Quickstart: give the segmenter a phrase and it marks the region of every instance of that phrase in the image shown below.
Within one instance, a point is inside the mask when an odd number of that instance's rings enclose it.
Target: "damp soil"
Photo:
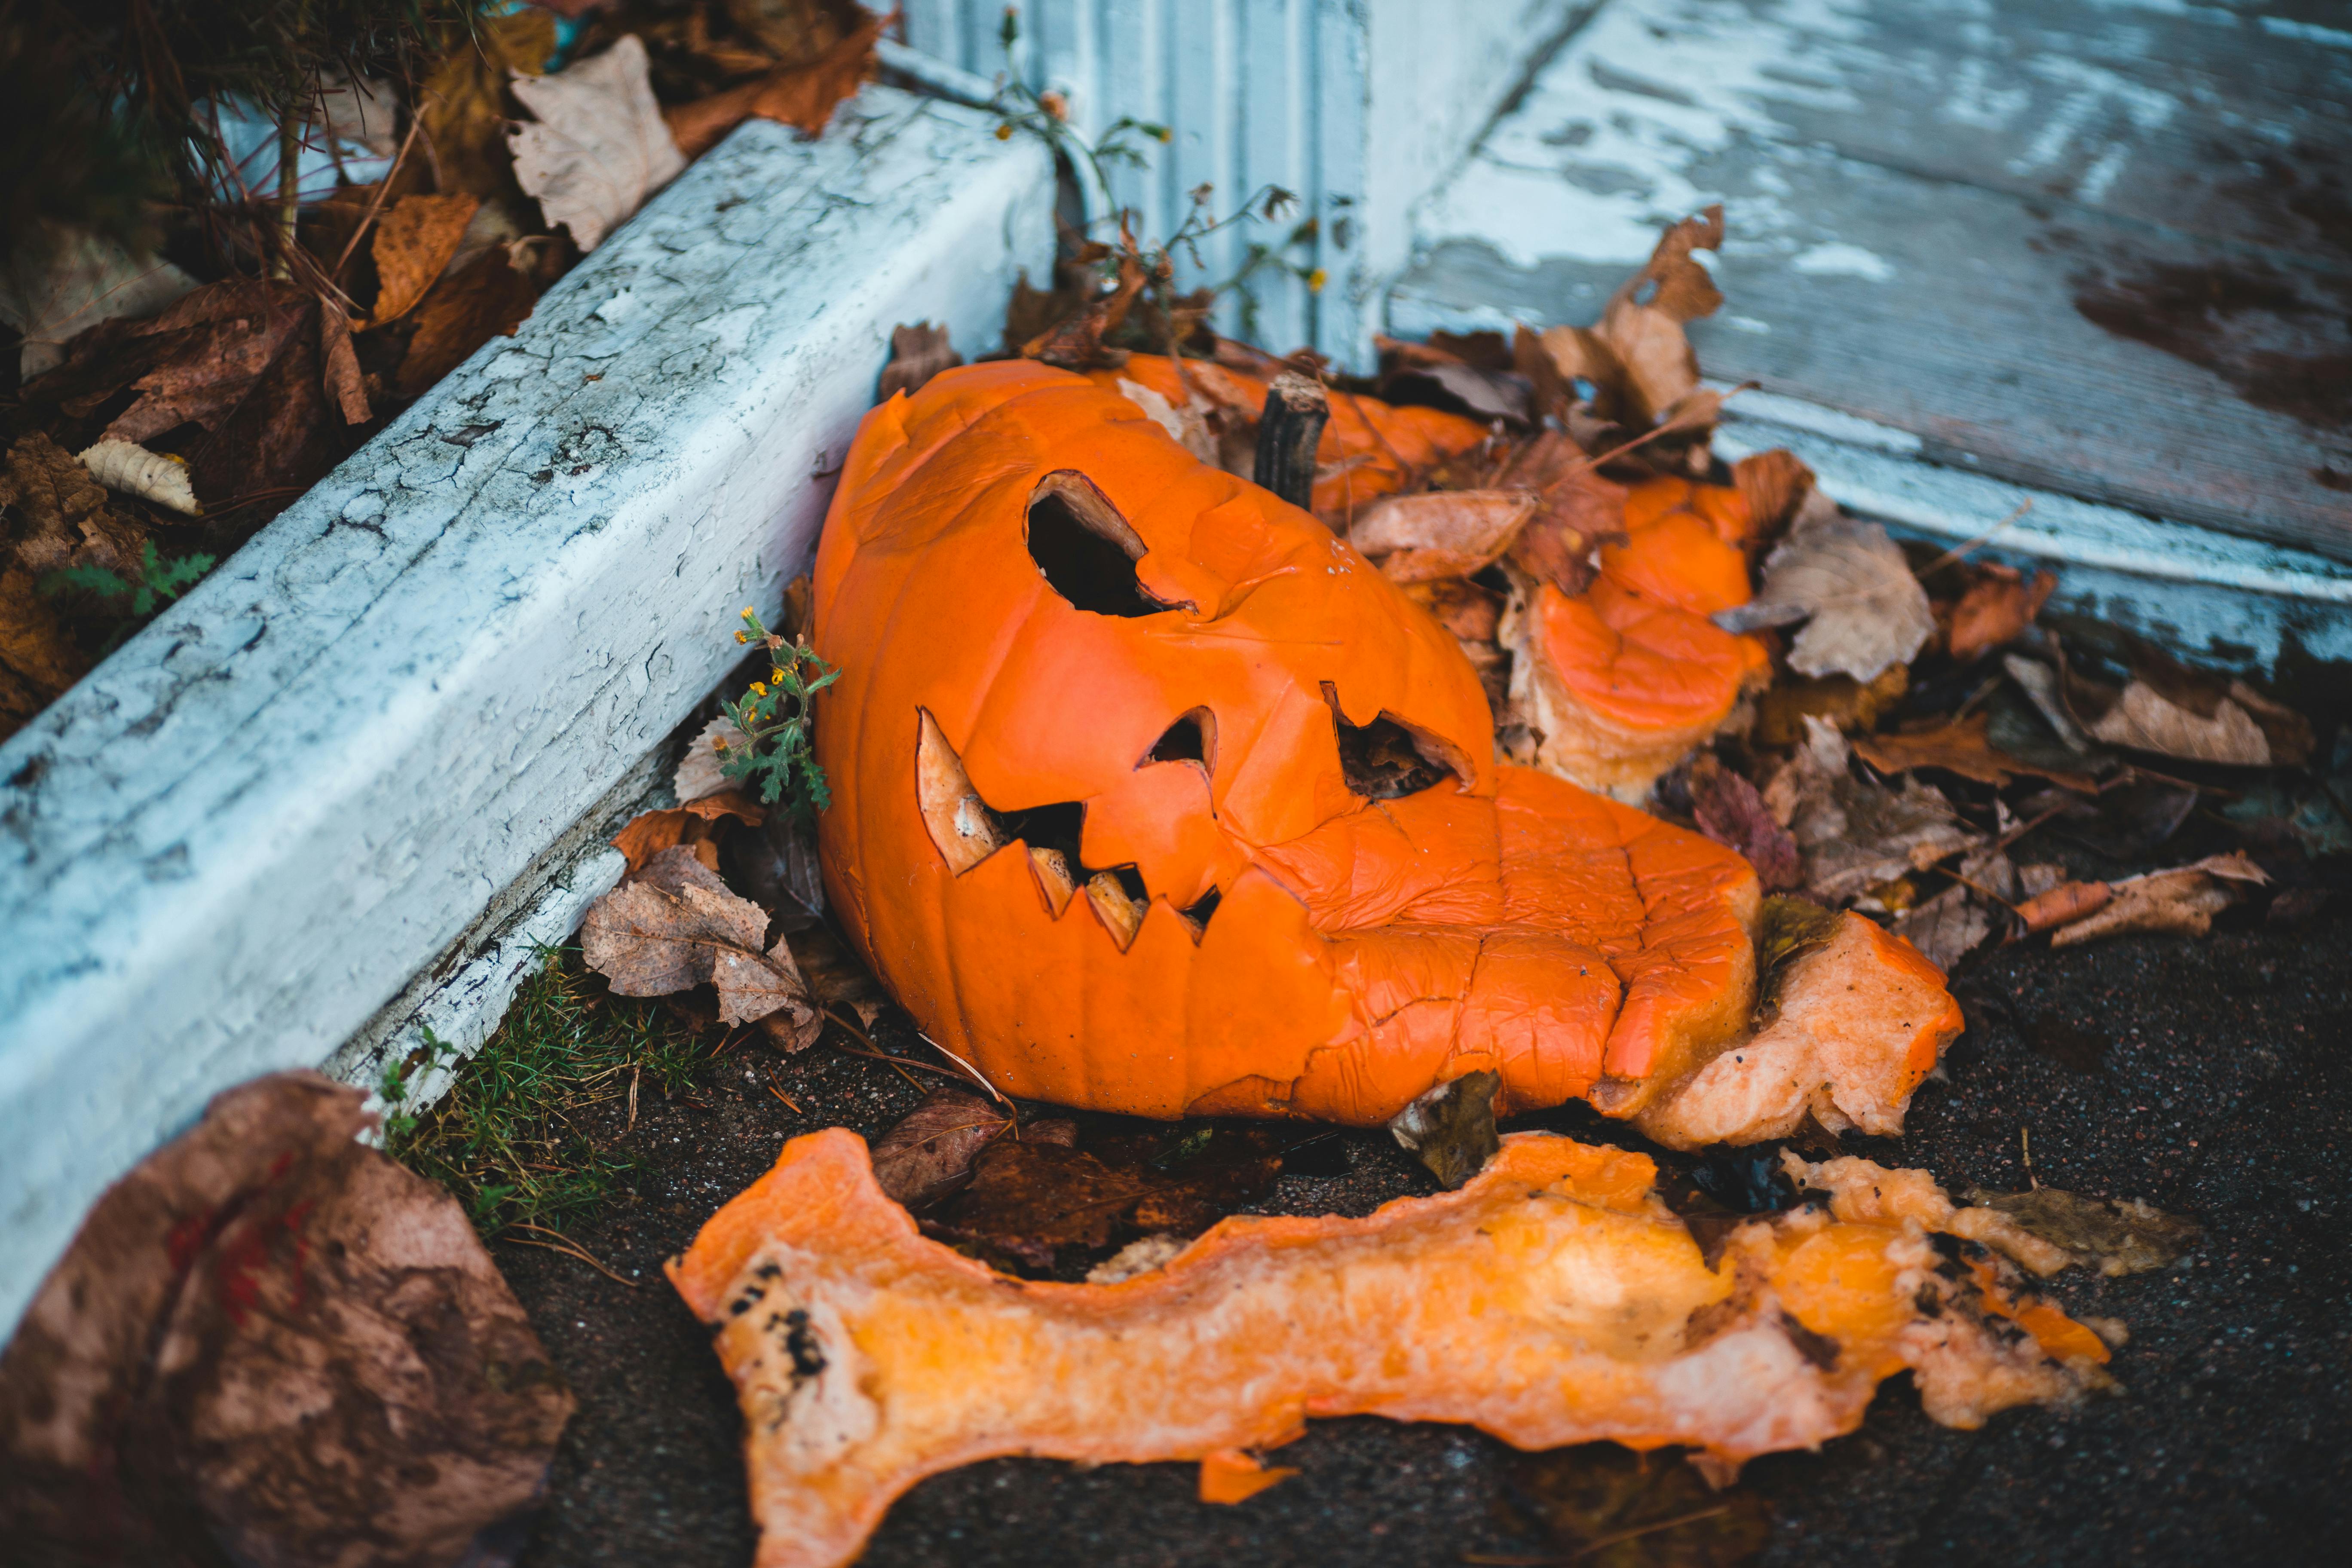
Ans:
[[[1772,1507],[1769,1564],[2212,1563],[2225,1553],[2277,1565],[2339,1562],[2352,1510],[2352,919],[2337,917],[2287,933],[2249,923],[2200,940],[2129,939],[2055,952],[2039,944],[1998,950],[1955,978],[1970,1026],[1915,1104],[1906,1138],[1850,1144],[1874,1159],[1930,1169],[1949,1189],[2024,1187],[2026,1150],[2040,1181],[2097,1195],[2141,1197],[2203,1222],[2205,1244],[2175,1268],[2118,1280],[2063,1274],[2054,1291],[2074,1311],[2122,1318],[2133,1335],[2113,1365],[2125,1391],[2067,1413],[2012,1410],[1973,1433],[1935,1426],[1903,1378],[1884,1386],[1862,1429],[1820,1451],[1756,1460],[1742,1479]],[[925,1075],[821,1046],[782,1061],[749,1044],[711,1058],[689,1096],[642,1097],[635,1126],[588,1121],[584,1130],[642,1161],[631,1199],[571,1234],[635,1283],[630,1289],[559,1254],[501,1243],[493,1250],[579,1398],[525,1568],[661,1563],[667,1568],[744,1568],[753,1552],[731,1388],[659,1267],[721,1203],[762,1173],[788,1137],[837,1124],[874,1136],[917,1103]],[[862,1560],[868,1564],[1452,1564],[1469,1553],[1542,1559],[1502,1504],[1514,1452],[1474,1430],[1359,1418],[1321,1422],[1281,1455],[1300,1475],[1235,1509],[1197,1504],[1192,1465],[1097,1467],[1013,1458],[982,1463],[926,1481],[896,1504]],[[1344,1159],[1278,1177],[1262,1212],[1357,1214],[1433,1185],[1382,1133],[1347,1134]],[[1570,1110],[1521,1122],[1637,1144],[1599,1119]],[[920,1049],[887,1013],[875,1030],[886,1049]]]

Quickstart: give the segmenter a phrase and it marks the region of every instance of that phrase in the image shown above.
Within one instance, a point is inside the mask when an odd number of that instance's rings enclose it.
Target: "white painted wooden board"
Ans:
[[[1469,149],[1536,62],[1596,0],[1023,0],[1013,66],[1033,87],[1058,89],[1069,101],[1073,124],[1091,137],[1122,115],[1169,126],[1175,139],[1165,148],[1146,143],[1148,167],[1111,170],[1113,198],[1139,213],[1142,237],[1166,239],[1184,222],[1193,188],[1210,184],[1219,216],[1269,183],[1296,193],[1302,205],[1282,223],[1241,225],[1202,242],[1197,269],[1184,258],[1185,287],[1233,279],[1244,269],[1252,245],[1277,243],[1304,216],[1320,220],[1318,237],[1286,254],[1302,267],[1323,268],[1328,282],[1317,295],[1294,276],[1262,268],[1220,310],[1219,326],[1277,352],[1308,344],[1356,368],[1368,368],[1383,292],[1410,257],[1409,211]],[[982,78],[1000,80],[1008,69],[999,37],[1004,0],[908,0],[903,7],[909,47]]]
[[[1722,200],[1730,229],[1718,270],[1730,303],[1691,334],[1707,371],[1910,431],[1932,460],[2121,508],[2352,559],[2352,234],[2342,178],[2352,163],[2352,15],[2287,0],[1605,0],[1418,216],[1418,259],[1391,297],[1392,329],[1589,321],[1666,221]]]
[[[740,658],[730,636],[746,604],[773,613],[785,578],[806,563],[835,471],[901,321],[943,318],[966,349],[993,342],[1013,275],[1050,255],[1051,163],[1034,139],[997,141],[989,116],[869,87],[816,142],[754,121],[702,160],[547,295],[517,337],[489,344],[0,751],[0,1332],[5,1332],[100,1189],[236,1080],[329,1057],[662,741]]]

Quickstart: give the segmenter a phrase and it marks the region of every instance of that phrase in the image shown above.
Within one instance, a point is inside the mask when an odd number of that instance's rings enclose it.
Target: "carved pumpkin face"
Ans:
[[[1507,1109],[1585,1097],[1624,1115],[1731,1037],[1753,1000],[1754,873],[1732,852],[1551,778],[1496,763],[1486,696],[1449,634],[1308,513],[1194,458],[1127,399],[1060,370],[1010,361],[952,371],[873,410],[859,431],[827,521],[815,571],[814,642],[844,674],[816,707],[817,745],[835,794],[819,830],[828,889],[854,940],[924,1030],[1014,1095],[1144,1115],[1300,1113],[1360,1123],[1383,1120],[1435,1082],[1482,1068],[1501,1072]]]

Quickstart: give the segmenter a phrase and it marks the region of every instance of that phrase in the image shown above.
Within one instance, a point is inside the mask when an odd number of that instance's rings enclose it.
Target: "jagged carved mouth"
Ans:
[[[1058,920],[1080,889],[1122,953],[1132,944],[1151,902],[1151,893],[1134,864],[1092,868],[1081,859],[1085,805],[1079,801],[1000,812],[980,796],[957,753],[929,710],[919,709],[918,796],[925,826],[953,873],[959,877],[1009,846],[1023,846],[1046,908]],[[1214,721],[1206,710],[1194,710],[1173,723],[1142,762],[1194,761],[1207,767],[1213,759]],[[1173,909],[1197,943],[1222,895],[1213,886],[1189,906]]]

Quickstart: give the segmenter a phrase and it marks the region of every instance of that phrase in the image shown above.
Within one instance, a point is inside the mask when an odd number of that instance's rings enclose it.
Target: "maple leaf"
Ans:
[[[754,1022],[788,1008],[797,1022],[814,1012],[789,949],[781,939],[772,951],[762,948],[769,916],[759,906],[737,896],[687,846],[677,846],[656,853],[638,875],[592,904],[582,928],[583,952],[590,966],[608,978],[615,994],[629,996],[666,995],[708,983],[718,988],[720,1020],[730,1025]]]
[[[650,84],[646,47],[635,35],[626,35],[603,54],[575,63],[560,73],[539,77],[514,76],[512,92],[538,119],[514,127],[509,134],[516,179],[527,194],[538,199],[550,225],[567,229],[583,253],[589,252],[687,166],[656,104]]]

